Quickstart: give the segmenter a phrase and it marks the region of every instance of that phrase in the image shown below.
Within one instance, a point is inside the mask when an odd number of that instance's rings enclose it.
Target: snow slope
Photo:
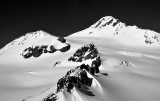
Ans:
[[[17,39],[10,43],[0,50],[0,101],[69,101],[138,101],[159,101],[160,99],[160,54],[160,48],[159,44],[160,36],[157,32],[147,29],[141,29],[135,26],[129,26],[110,16],[107,16],[102,18],[94,24],[88,28],[84,30],[74,33],[64,38],[67,42],[62,43],[58,37],[51,35],[43,31],[39,31],[27,34],[24,36]],[[99,68],[99,72],[95,74],[90,71],[78,69],[83,63],[88,64],[91,68],[93,62],[95,59],[91,59],[85,60],[86,57],[91,51],[84,52],[83,55],[78,53],[77,50],[90,44],[94,44],[98,52],[98,56],[100,57],[101,61]],[[59,92],[57,92],[58,82],[61,78],[66,77],[67,79],[71,76],[77,77],[77,75],[81,76],[81,71],[85,71],[87,74],[87,80],[84,84],[81,82],[74,84],[67,81],[63,83],[65,87]],[[46,44],[48,52],[52,50],[51,45],[57,50],[54,52],[49,52],[45,53],[40,51],[40,55],[34,55],[28,58],[24,58],[22,54],[26,48],[31,47],[35,49],[36,45],[40,47]],[[70,48],[65,51],[61,51],[59,50],[67,46],[65,45],[70,45]],[[75,61],[68,61],[69,58],[74,56],[78,59]],[[74,70],[74,72],[66,76],[65,76],[67,72],[72,71],[70,70]],[[33,53],[39,52],[40,48],[39,50],[32,50]],[[78,62],[76,61],[81,58],[82,56],[82,61]],[[77,84],[81,84],[81,88],[78,88]],[[74,87],[67,86],[71,84]],[[84,79],[82,75],[81,79]],[[93,81],[88,83],[87,81]],[[74,54],[77,52],[76,56]]]

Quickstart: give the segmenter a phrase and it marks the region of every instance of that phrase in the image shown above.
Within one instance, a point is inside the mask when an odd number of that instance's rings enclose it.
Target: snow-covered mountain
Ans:
[[[15,40],[3,47],[0,51],[0,101],[91,101],[89,100],[96,101],[159,101],[160,87],[160,67],[159,69],[160,61],[160,34],[154,31],[147,29],[141,29],[136,26],[129,26],[117,19],[111,16],[105,16],[89,27],[81,31],[72,34],[66,37],[58,36],[54,36],[43,31],[38,31],[29,33]]]
[[[157,45],[155,46],[160,45],[159,39],[160,37],[159,33],[156,32],[151,30],[145,29],[141,29],[134,25],[135,26],[128,26],[124,23],[123,23],[111,16],[107,16],[102,18],[94,24],[88,28],[84,30],[70,35],[69,37],[84,37],[101,38],[106,39],[113,40],[124,45],[141,46],[149,46],[146,44],[154,44],[151,46]]]

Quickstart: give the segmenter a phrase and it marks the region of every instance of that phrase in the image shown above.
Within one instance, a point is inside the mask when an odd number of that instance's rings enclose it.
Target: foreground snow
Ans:
[[[88,87],[89,91],[93,94],[93,96],[85,94],[75,87],[73,89],[70,94],[65,90],[61,93],[57,93],[58,98],[57,101],[124,101],[160,101],[160,59],[159,33],[149,30],[140,29],[135,26],[128,26],[120,22],[112,17],[104,17],[96,23],[90,27],[82,31],[73,34],[64,38],[66,39],[66,43],[70,45],[70,49],[64,52],[58,51],[51,53],[46,53],[36,57],[25,58],[21,55],[25,49],[32,46],[34,47],[38,46],[47,45],[48,47],[53,46],[57,49],[63,48],[67,44],[57,41],[58,37],[50,35],[42,31],[38,31],[38,34],[27,34],[27,36],[21,38],[9,44],[0,51],[0,101],[20,101],[24,100],[29,101],[44,101],[45,98],[56,92],[57,88],[57,83],[59,79],[65,76],[67,72],[83,63],[90,64],[91,60],[79,62],[72,62],[67,60],[76,52],[76,50],[88,44],[93,43],[96,47],[98,51],[102,62],[99,68],[100,73],[93,75],[87,72],[87,76],[93,80],[92,85]],[[49,48],[46,50],[50,50]]]

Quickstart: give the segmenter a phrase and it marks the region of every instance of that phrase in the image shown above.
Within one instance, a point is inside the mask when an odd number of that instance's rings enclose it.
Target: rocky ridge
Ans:
[[[66,40],[62,37],[60,35],[60,38],[59,36],[57,40],[62,43],[66,45],[60,49],[56,49],[53,45],[48,46],[50,45],[41,45],[33,46],[29,47],[24,50],[23,51],[21,55],[26,59],[27,59],[31,57],[35,57],[36,58],[40,56],[44,53],[53,53],[57,51],[63,52],[67,52],[70,48],[72,46],[68,43],[66,43]]]
[[[93,59],[96,57],[97,57],[98,52],[96,47],[95,47],[93,43],[86,45],[77,50],[73,55],[74,56],[71,56],[68,60],[68,61],[77,62],[81,62],[86,60]]]
[[[92,59],[92,60],[91,64],[82,64],[78,66],[74,69],[71,69],[71,70],[67,72],[65,76],[58,80],[57,84],[57,88],[56,92],[51,94],[42,100],[45,101],[57,101],[55,100],[59,99],[58,94],[64,91],[65,91],[71,94],[75,91],[73,90],[76,89],[80,91],[80,92],[85,94],[89,96],[95,96],[90,90],[89,92],[89,87],[91,87],[92,86],[93,78],[92,78],[88,76],[89,74],[93,76],[93,77],[99,74],[100,72],[99,68],[101,64],[101,59],[99,55],[98,54],[97,48],[93,45],[95,44],[89,44],[77,50],[74,54],[69,60],[76,62],[79,59],[77,58],[75,57],[79,57],[79,58],[85,55],[87,51],[88,52],[91,52],[86,55],[87,58],[85,59]],[[75,60],[72,60],[72,58],[76,58]],[[84,57],[83,57],[84,59],[86,58]]]
[[[11,48],[12,48],[12,46],[17,44],[18,45],[23,45],[25,42],[29,37],[35,38],[51,35],[49,34],[48,33],[41,30],[38,31],[32,32],[31,32],[24,35],[12,41],[6,45],[2,48],[0,50],[0,54],[4,53],[6,51]]]
[[[125,28],[126,26],[126,24],[119,21],[119,19],[115,19],[114,17],[110,16],[104,16],[106,17],[102,17],[101,19],[91,26],[89,27],[93,30],[88,34],[90,34],[94,33],[95,30],[100,30],[106,27],[106,26],[110,26],[114,28],[115,32],[114,31],[114,35],[117,35],[119,31],[121,28]]]

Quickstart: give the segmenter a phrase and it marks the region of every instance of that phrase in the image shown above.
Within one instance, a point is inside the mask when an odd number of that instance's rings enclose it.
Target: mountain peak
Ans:
[[[44,31],[40,30],[33,32],[31,32],[27,33],[22,36],[18,38],[17,38],[6,45],[2,48],[0,50],[0,54],[4,53],[4,52],[12,47],[12,46],[17,44],[18,45],[23,45],[27,39],[31,38],[35,39],[44,37],[45,36],[50,36],[50,34]]]
[[[109,25],[114,27],[115,26],[120,23],[121,23],[119,20],[111,16],[104,16],[106,17],[102,17],[101,19],[91,26],[91,28],[96,28],[101,29],[101,28],[106,26]]]

